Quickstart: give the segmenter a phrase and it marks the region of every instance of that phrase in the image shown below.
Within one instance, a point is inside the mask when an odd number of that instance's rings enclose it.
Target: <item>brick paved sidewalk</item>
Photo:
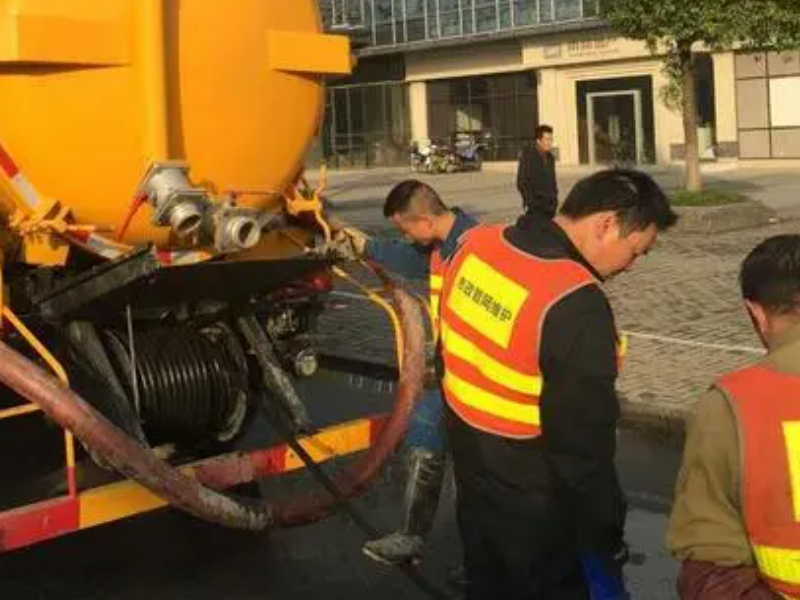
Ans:
[[[618,319],[618,327],[631,335],[629,354],[618,384],[628,414],[682,419],[690,412],[698,396],[721,374],[755,359],[760,355],[760,346],[741,304],[737,280],[739,264],[752,247],[768,236],[800,231],[800,222],[787,222],[762,228],[708,236],[681,234],[665,234],[656,248],[631,271],[608,283],[606,288]],[[352,289],[342,288],[331,299],[342,309],[327,311],[321,322],[326,351],[359,358],[387,362],[393,361],[390,325],[378,308],[350,296]],[[432,182],[451,203],[459,203],[485,221],[507,221],[516,217],[518,199],[507,177],[486,174],[457,179],[433,178]],[[366,172],[349,183],[342,183],[334,198],[338,215],[379,234],[391,233],[381,215],[382,198],[391,183],[403,175],[388,177]]]

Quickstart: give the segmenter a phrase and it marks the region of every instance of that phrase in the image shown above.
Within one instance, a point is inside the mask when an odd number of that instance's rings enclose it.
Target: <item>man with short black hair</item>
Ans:
[[[457,208],[448,209],[434,189],[418,180],[406,180],[396,185],[387,196],[384,206],[384,215],[407,237],[408,242],[368,239],[358,231],[346,228],[336,236],[339,243],[351,245],[356,255],[370,258],[391,270],[412,279],[428,279],[434,330],[438,330],[439,298],[445,264],[456,248],[457,241],[464,232],[476,225],[476,221]],[[419,559],[423,549],[424,539],[433,523],[441,488],[446,444],[443,417],[443,402],[440,389],[437,383],[426,391],[412,416],[405,442],[407,458],[408,474],[403,510],[403,523],[399,530],[382,538],[366,542],[362,550],[371,558],[388,564],[400,564]]]
[[[690,423],[667,538],[668,545],[674,556],[683,562],[678,587],[684,600],[775,600],[800,597],[800,377],[800,235],[781,235],[764,240],[746,258],[741,266],[740,281],[744,303],[756,332],[769,353],[755,364],[720,378],[712,389],[701,397]]]
[[[554,221],[529,212],[513,226],[479,226],[468,232],[447,266],[441,300],[441,340],[448,427],[457,485],[458,519],[463,543],[469,600],[564,600],[594,598],[627,599],[620,571],[626,555],[623,534],[626,506],[615,469],[616,422],[620,411],[615,389],[618,361],[624,349],[611,308],[599,284],[628,269],[654,245],[658,232],[668,229],[677,220],[662,190],[646,173],[618,170],[597,173],[576,184]]]
[[[548,125],[539,125],[535,130],[535,142],[533,146],[524,148],[519,157],[517,173],[517,187],[522,197],[525,212],[538,212],[549,219],[555,215],[558,203],[558,189],[555,168],[555,160],[552,151],[554,141],[552,128]]]

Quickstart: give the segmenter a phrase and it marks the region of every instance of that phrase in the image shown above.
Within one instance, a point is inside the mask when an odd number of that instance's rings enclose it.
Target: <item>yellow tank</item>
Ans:
[[[323,110],[323,74],[346,74],[352,67],[347,39],[322,34],[316,0],[0,0],[0,144],[42,197],[51,198],[70,208],[75,222],[113,231],[121,226],[135,196],[144,190],[150,200],[137,212],[122,241],[134,245],[152,241],[164,249],[179,243],[166,215],[158,225],[159,196],[179,188],[178,200],[202,198],[216,206],[229,190],[255,192],[238,197],[245,206],[258,209],[275,208],[281,194],[301,171],[303,158],[319,126]],[[156,185],[149,180],[165,163],[172,171]],[[5,193],[0,205],[7,218],[15,204]],[[171,160],[186,163],[177,168]]]

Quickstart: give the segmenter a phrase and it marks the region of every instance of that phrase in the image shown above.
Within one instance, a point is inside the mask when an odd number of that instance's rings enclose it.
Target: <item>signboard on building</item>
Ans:
[[[650,53],[643,42],[620,38],[605,32],[588,35],[584,34],[564,34],[543,39],[539,38],[523,41],[523,60],[526,65],[545,67],[558,65],[628,58],[650,57]]]

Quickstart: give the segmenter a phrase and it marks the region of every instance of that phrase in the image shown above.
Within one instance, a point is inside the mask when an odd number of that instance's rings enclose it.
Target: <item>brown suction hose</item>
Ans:
[[[94,450],[122,474],[136,481],[173,505],[205,520],[240,529],[261,530],[274,526],[298,525],[315,521],[330,514],[338,503],[337,499],[322,491],[277,504],[266,501],[254,504],[250,499],[246,503],[205,486],[201,471],[196,479],[187,476],[157,457],[147,448],[140,445],[124,432],[115,426],[78,395],[40,367],[0,340],[0,381],[23,397],[39,406],[43,412]],[[386,425],[368,451],[353,467],[340,473],[334,480],[344,496],[351,497],[365,491],[392,454],[405,433],[411,413],[421,392],[425,370],[424,359],[425,332],[419,307],[410,294],[393,285],[390,289],[391,300],[400,317],[403,340],[403,353],[394,409]]]

